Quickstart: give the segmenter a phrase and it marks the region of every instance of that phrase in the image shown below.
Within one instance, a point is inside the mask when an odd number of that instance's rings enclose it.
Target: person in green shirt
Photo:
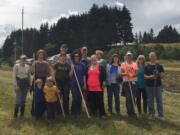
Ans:
[[[61,94],[62,94],[63,102],[63,107],[66,114],[67,116],[69,113],[69,65],[66,61],[66,55],[64,54],[60,54],[58,62],[54,65],[55,77],[58,89],[59,89]],[[60,115],[61,112],[61,108],[59,102],[57,102],[57,106],[58,106],[57,110]]]
[[[144,76],[145,59],[144,55],[139,55],[136,62],[137,62],[138,68],[138,76],[137,78],[138,82],[137,97],[137,106],[139,114],[142,114],[141,105],[141,96],[142,94],[143,102],[143,111],[145,115],[147,112],[147,101],[146,86],[146,82]]]

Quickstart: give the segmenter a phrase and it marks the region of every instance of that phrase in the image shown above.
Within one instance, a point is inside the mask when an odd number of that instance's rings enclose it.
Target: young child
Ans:
[[[43,84],[42,86],[43,82],[41,78],[40,80],[39,78],[35,81],[36,85],[34,93],[35,105],[34,107],[35,111],[35,115],[37,119],[40,119],[44,113],[46,109],[46,104],[44,96],[43,88]]]
[[[44,88],[45,99],[46,99],[47,104],[46,108],[47,106],[47,115],[48,121],[49,123],[53,123],[55,120],[56,103],[57,101],[57,94],[59,94],[59,90],[57,88],[54,84],[54,82],[52,78],[53,77],[48,77],[46,81],[46,84]]]

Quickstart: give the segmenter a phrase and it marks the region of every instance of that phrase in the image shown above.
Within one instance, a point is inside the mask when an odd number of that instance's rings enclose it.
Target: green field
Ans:
[[[15,94],[13,90],[12,79],[12,73],[8,71],[4,71],[0,70],[0,102],[1,102],[0,107],[0,135],[114,135],[116,134],[129,135],[180,135],[180,94],[177,94],[164,91],[163,94],[164,109],[165,115],[165,121],[161,121],[157,119],[154,121],[148,120],[147,116],[140,116],[137,118],[128,118],[127,113],[126,115],[125,101],[123,97],[120,97],[121,103],[121,110],[122,116],[113,115],[111,116],[108,115],[106,119],[102,119],[98,117],[93,117],[91,120],[87,119],[85,112],[83,111],[82,115],[78,118],[72,118],[68,117],[65,121],[62,116],[57,117],[56,123],[49,125],[46,120],[46,117],[39,121],[37,121],[31,117],[30,112],[31,103],[32,97],[28,94],[26,111],[25,113],[25,117],[20,119],[12,120],[13,112],[13,106],[15,98]],[[105,92],[105,107],[107,111],[107,101],[106,90]],[[167,80],[172,80],[171,76],[167,76]],[[169,75],[173,74],[170,71]],[[180,75],[179,71],[178,74]],[[177,82],[176,80],[173,81]]]

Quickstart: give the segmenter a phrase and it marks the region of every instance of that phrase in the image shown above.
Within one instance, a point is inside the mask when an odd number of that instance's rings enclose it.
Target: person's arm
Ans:
[[[83,78],[84,84],[84,89],[85,91],[87,87],[86,82],[86,76],[84,74]]]
[[[17,70],[18,66],[16,65],[14,65],[13,72],[13,82],[15,87],[15,91],[18,92],[19,90],[19,88],[17,84],[17,79],[16,78],[17,74]]]
[[[46,64],[46,69],[47,77],[51,76],[50,75],[50,66],[46,61],[47,66]]]
[[[148,75],[144,74],[144,78],[147,79],[154,79],[154,75]]]
[[[144,70],[144,78],[148,80],[149,79],[154,79],[154,75],[148,75],[149,70],[148,72],[147,67],[145,67]]]
[[[128,76],[128,73],[126,72],[125,63],[124,63],[122,64],[121,65],[121,71],[120,75],[123,76]]]
[[[31,74],[34,74],[35,68],[35,63],[34,61],[30,69]]]
[[[134,75],[130,76],[131,77],[137,77],[138,75],[138,70],[137,63],[135,67],[133,68],[135,68],[134,71],[135,69]]]
[[[72,63],[70,67],[69,77],[72,78],[72,77],[74,73],[74,65]]]
[[[107,81],[106,83],[107,80],[106,71],[104,67],[102,66],[100,66],[101,74],[102,78],[99,79],[103,79],[99,81],[102,81],[102,88],[106,87]]]
[[[165,72],[161,72],[160,74],[160,78],[164,78],[165,76]]]
[[[31,78],[30,67],[28,65],[28,77],[29,83],[29,87],[31,87]],[[29,90],[30,90],[30,89],[29,88]]]

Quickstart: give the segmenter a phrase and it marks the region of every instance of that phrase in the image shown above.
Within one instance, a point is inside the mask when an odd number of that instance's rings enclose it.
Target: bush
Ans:
[[[136,57],[137,59],[138,55],[143,54],[146,58],[148,60],[149,53],[153,51],[157,54],[158,59],[167,60],[171,60],[169,59],[176,60],[180,60],[180,47],[164,47],[161,45],[158,44],[154,46],[132,45],[133,46],[124,46],[113,48],[108,52],[105,53],[105,60],[106,58],[108,62],[111,58],[111,57],[114,53],[118,54],[121,61],[124,61],[124,57],[127,51],[131,51],[133,54],[133,59],[136,60]]]

